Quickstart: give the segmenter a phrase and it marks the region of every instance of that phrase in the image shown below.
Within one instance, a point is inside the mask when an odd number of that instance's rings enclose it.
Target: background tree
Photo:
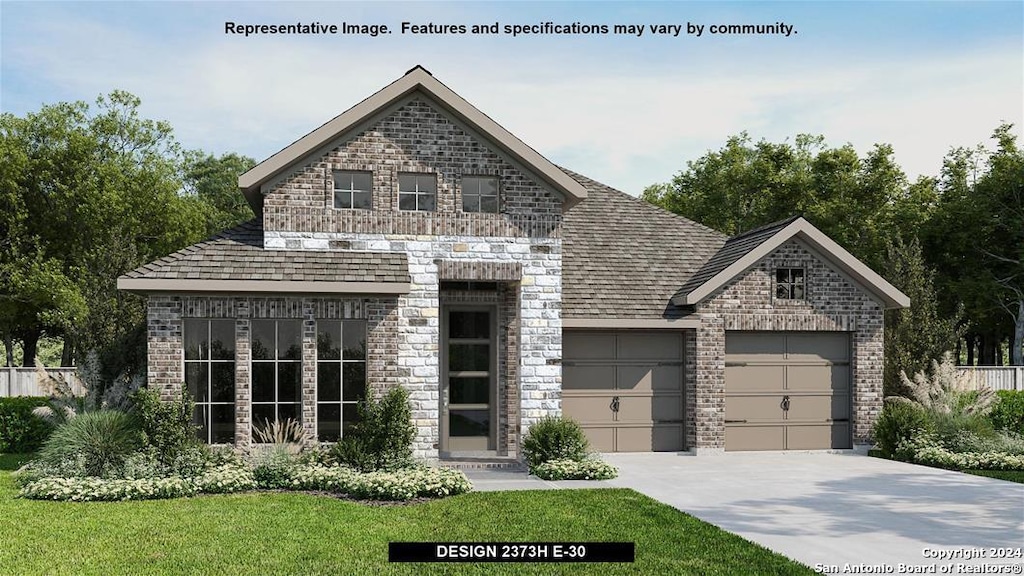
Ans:
[[[14,159],[0,170],[0,196],[16,207],[0,220],[10,249],[0,262],[3,282],[0,288],[0,333],[12,333],[24,342],[24,365],[33,364],[35,341],[44,333],[64,337],[66,362],[72,360],[75,350],[106,349],[108,359],[131,358],[117,347],[138,336],[138,327],[144,318],[143,299],[116,290],[116,278],[130,269],[200,239],[205,231],[204,204],[182,193],[181,170],[183,155],[168,124],[142,118],[139,113],[140,99],[117,90],[99,98],[93,108],[83,102],[50,104],[24,117],[0,114],[0,147]]]
[[[238,189],[237,181],[239,176],[257,164],[254,159],[234,153],[223,154],[219,157],[193,150],[185,155],[183,173],[185,192],[203,201],[206,224],[206,234],[209,236],[253,218],[254,214],[243,196]]]

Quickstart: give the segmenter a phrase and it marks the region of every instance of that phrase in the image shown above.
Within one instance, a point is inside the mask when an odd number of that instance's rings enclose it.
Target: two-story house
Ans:
[[[520,440],[530,425],[545,415],[567,414],[580,421],[596,449],[603,451],[844,449],[867,443],[882,402],[882,317],[884,309],[908,306],[908,298],[803,219],[794,218],[731,238],[553,164],[419,67],[241,175],[239,185],[257,219],[134,270],[119,279],[118,287],[148,297],[148,384],[171,398],[185,385],[196,401],[196,421],[206,442],[251,446],[254,429],[287,417],[300,421],[308,443],[336,441],[355,418],[357,401],[399,385],[410,391],[418,456],[429,458],[519,458]]]

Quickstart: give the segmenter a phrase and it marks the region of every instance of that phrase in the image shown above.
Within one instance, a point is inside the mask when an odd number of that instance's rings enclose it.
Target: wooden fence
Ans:
[[[0,367],[0,397],[25,396],[49,396],[52,392],[40,385],[38,374],[36,368],[22,367]],[[62,367],[60,368],[46,368],[47,372],[54,376],[62,375],[72,383],[72,389],[77,395],[85,392],[77,376],[77,369],[73,367]]]
[[[967,366],[958,368],[959,371],[972,374],[978,382],[996,390],[1024,390],[1024,366]]]

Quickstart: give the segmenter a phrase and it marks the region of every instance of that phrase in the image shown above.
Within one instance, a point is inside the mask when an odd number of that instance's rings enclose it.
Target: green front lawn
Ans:
[[[526,492],[474,493],[426,503],[403,506],[366,506],[328,497],[289,493],[254,493],[160,501],[74,504],[15,499],[16,487],[9,472],[0,472],[0,565],[10,574],[212,573],[217,574],[361,574],[391,573],[500,574],[814,574],[810,569],[630,490],[609,489]],[[388,541],[635,541],[637,563],[588,565],[512,564],[393,564],[387,562]],[[0,469],[13,470],[25,457],[0,456]]]

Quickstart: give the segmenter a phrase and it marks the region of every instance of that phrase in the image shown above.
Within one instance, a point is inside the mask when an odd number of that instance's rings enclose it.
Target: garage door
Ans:
[[[563,413],[580,422],[594,448],[603,452],[663,451],[683,450],[682,416],[683,344],[681,333],[643,333],[621,331],[617,332],[565,332],[563,340]]]
[[[852,443],[850,427],[850,342],[847,333],[753,333],[729,332],[726,337],[725,388],[725,450],[772,450],[850,448]]]

